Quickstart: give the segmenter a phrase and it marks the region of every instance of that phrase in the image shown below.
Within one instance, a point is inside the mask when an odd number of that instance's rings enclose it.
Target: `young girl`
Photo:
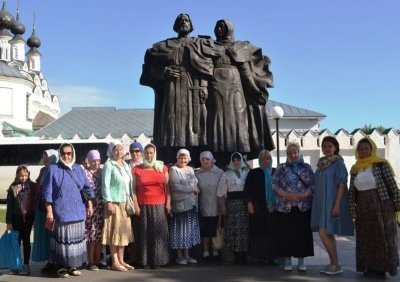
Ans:
[[[9,271],[11,275],[19,274],[24,275],[29,275],[30,273],[29,261],[31,252],[30,236],[34,218],[34,211],[33,206],[35,191],[35,183],[30,180],[28,167],[25,165],[20,165],[17,169],[15,179],[8,190],[7,199],[7,211],[6,216],[7,230],[11,230],[13,229],[19,232],[19,243],[22,239],[23,246],[24,262],[22,271],[13,270]]]

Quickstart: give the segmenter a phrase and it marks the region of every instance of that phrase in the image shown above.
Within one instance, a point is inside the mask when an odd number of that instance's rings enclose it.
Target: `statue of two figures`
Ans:
[[[190,150],[195,167],[199,164],[200,151],[210,150],[220,164],[228,164],[232,153],[239,152],[251,159],[257,158],[258,154],[262,149],[273,150],[274,146],[267,120],[266,107],[268,96],[267,87],[273,87],[273,77],[269,69],[270,59],[262,54],[262,50],[246,41],[235,41],[233,24],[227,20],[219,20],[216,24],[214,32],[217,39],[214,40],[207,36],[189,37],[194,27],[189,15],[179,14],[172,29],[179,35],[175,38],[170,38],[156,43],[146,51],[140,83],[154,89],[155,97],[153,141],[157,148],[158,158],[167,163],[175,163],[176,153],[181,147]]]

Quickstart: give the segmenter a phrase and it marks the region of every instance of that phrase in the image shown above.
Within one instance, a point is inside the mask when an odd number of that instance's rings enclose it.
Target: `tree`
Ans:
[[[365,124],[364,127],[363,127],[359,129],[365,133],[365,134],[369,134],[372,129],[374,129],[374,128],[370,123],[369,125]],[[375,128],[381,132],[383,132],[386,128],[380,125],[381,126],[378,126]]]

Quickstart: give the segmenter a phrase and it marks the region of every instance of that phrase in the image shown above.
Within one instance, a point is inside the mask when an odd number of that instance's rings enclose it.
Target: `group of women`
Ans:
[[[107,154],[109,158],[101,170],[100,155],[96,149],[87,154],[88,167],[84,170],[75,163],[75,151],[71,144],[63,143],[58,151],[48,150],[43,153],[44,165],[35,186],[29,179],[28,166],[21,166],[17,169],[16,178],[9,190],[7,205],[7,229],[17,229],[24,244],[24,267],[20,274],[29,274],[30,245],[26,242],[34,221],[35,227],[32,261],[49,261],[43,268],[43,272],[56,267],[59,277],[78,276],[83,275],[77,268],[87,261],[89,271],[108,267],[101,263],[102,246],[108,244],[111,256],[111,270],[126,271],[135,268],[124,261],[124,247],[134,241],[133,230],[135,234],[135,261],[145,268],[157,268],[170,262],[170,249],[176,250],[176,264],[183,265],[197,263],[189,254],[189,249],[203,242],[203,261],[221,261],[219,251],[211,242],[211,238],[216,236],[217,226],[224,217],[224,249],[234,252],[234,264],[253,263],[257,265],[278,265],[277,256],[285,257],[284,270],[292,271],[292,256],[298,259],[297,269],[304,272],[307,268],[303,258],[314,255],[312,231],[318,233],[329,255],[330,263],[319,271],[326,274],[337,274],[343,272],[338,256],[335,234],[341,236],[354,236],[353,219],[356,227],[356,268],[367,276],[385,277],[385,272],[396,276],[399,263],[396,222],[394,210],[400,210],[400,195],[390,163],[376,155],[376,144],[367,137],[359,141],[356,150],[356,163],[351,169],[350,186],[347,190],[347,173],[337,140],[333,137],[325,137],[321,145],[324,156],[319,159],[315,173],[309,164],[305,163],[298,143],[287,144],[287,160],[273,171],[271,153],[265,150],[259,153],[259,167],[250,170],[240,152],[232,154],[229,166],[225,172],[216,166],[211,152],[202,152],[200,156],[201,167],[195,170],[188,165],[191,160],[190,152],[185,149],[178,150],[176,163],[169,168],[157,159],[156,147],[151,143],[143,148],[136,141],[134,147],[144,153],[144,160],[131,167],[123,160],[124,152],[122,144],[118,141],[110,142]],[[134,229],[126,207],[132,198],[136,219]]]

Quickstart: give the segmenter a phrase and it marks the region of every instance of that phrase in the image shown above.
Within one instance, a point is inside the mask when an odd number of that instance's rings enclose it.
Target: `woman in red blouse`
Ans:
[[[136,194],[139,207],[139,226],[135,226],[136,260],[145,268],[157,268],[168,263],[169,259],[168,231],[167,216],[171,210],[170,200],[168,168],[162,162],[156,160],[156,148],[153,144],[149,144],[144,148],[145,156],[143,164],[134,167],[132,171],[134,182],[133,186]]]

